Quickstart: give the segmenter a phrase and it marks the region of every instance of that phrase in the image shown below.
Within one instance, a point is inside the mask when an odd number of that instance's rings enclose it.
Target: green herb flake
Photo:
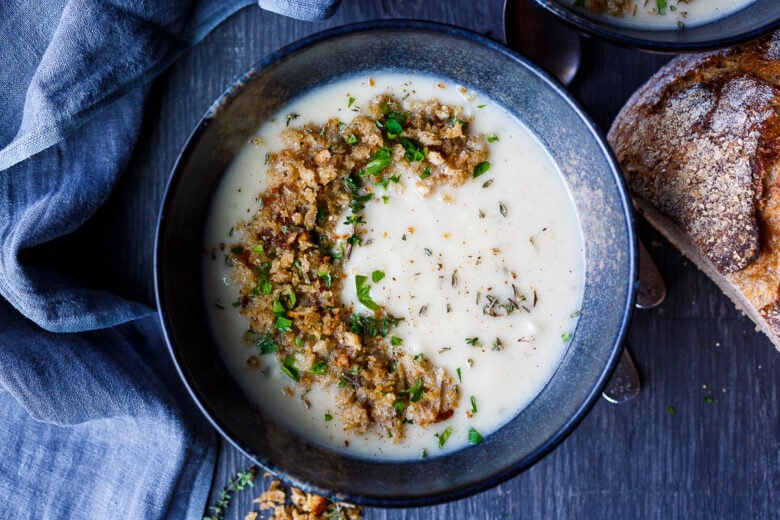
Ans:
[[[487,161],[482,161],[475,166],[473,172],[473,177],[476,178],[482,175],[487,172],[490,168],[490,163]]]
[[[465,340],[467,344],[478,348],[483,346],[482,342],[480,341],[478,337],[473,337],[469,338],[465,338],[467,339]]]
[[[255,345],[258,349],[261,355],[265,355],[270,353],[274,353],[279,351],[279,347],[274,341],[272,335],[269,333],[264,333],[256,342],[255,340]]]
[[[665,409],[668,414],[670,415],[674,415],[675,411],[675,409],[671,406],[667,405]]]
[[[327,422],[331,421],[333,418],[332,414],[326,413],[324,415],[324,420]]]
[[[328,372],[328,363],[324,360],[318,360],[308,371],[313,374],[318,375],[326,375]]]
[[[461,369],[459,366],[456,370],[457,375],[459,383],[460,382],[462,382],[462,376]]]
[[[366,285],[368,278],[362,275],[355,275],[355,283],[356,291],[359,302],[369,309],[375,311],[380,309],[380,306],[371,298],[370,291],[370,285]]]
[[[351,132],[347,134],[344,137],[345,142],[350,145],[354,145],[360,143],[360,139],[359,136]]]
[[[401,134],[403,130],[400,122],[395,119],[388,119],[384,126],[388,139],[392,140],[397,138]]]
[[[296,366],[296,362],[294,356],[286,356],[283,361],[281,367],[282,372],[295,381],[299,381],[301,376],[300,371]]]
[[[372,156],[360,175],[364,177],[377,174],[392,164],[391,148],[382,147]]]
[[[572,333],[565,333],[561,335],[562,340],[564,344],[569,343],[569,342],[572,338]]]
[[[289,126],[290,122],[298,118],[299,116],[299,114],[295,113],[291,113],[286,115],[286,126]]]
[[[704,398],[704,402],[708,404],[710,404],[714,402],[714,398],[711,396],[705,396]]]
[[[378,283],[380,281],[385,277],[385,273],[379,270],[376,270],[372,272],[372,277],[371,275],[372,280],[374,283]]]
[[[499,141],[499,137],[495,134],[491,134],[486,137],[488,143],[491,143]]]
[[[483,440],[483,438],[481,434],[476,430],[472,427],[469,431],[468,436],[468,442],[473,445],[480,444]]]
[[[239,491],[243,491],[248,486],[253,487],[254,483],[254,479],[258,470],[257,466],[250,466],[247,470],[238,472],[234,478],[230,481],[226,487],[221,490],[219,497],[215,505],[207,507],[211,515],[203,516],[203,520],[224,520],[226,511],[230,505],[234,494]]]
[[[430,167],[425,167],[423,171],[419,176],[420,179],[423,180],[427,178],[431,175],[431,171]]]
[[[476,397],[475,396],[471,396],[470,399],[471,407],[471,411],[473,414],[477,413]]]
[[[659,15],[665,15],[666,13],[666,9],[668,5],[666,0],[656,0],[657,11]]]
[[[392,336],[390,340],[391,345],[395,347],[402,345],[403,339],[397,336]]]
[[[278,316],[275,325],[275,329],[284,332],[291,332],[293,321],[283,316]]]
[[[231,250],[230,250],[233,255],[240,255],[246,249],[242,246],[234,246],[236,247],[232,247]]]
[[[376,317],[363,314],[352,314],[349,319],[348,324],[351,331],[356,334],[363,334],[371,337],[375,337],[379,336],[384,337],[389,333],[390,328],[398,325],[401,320],[390,315],[384,316],[378,319]]]
[[[434,434],[434,435],[438,440],[437,444],[439,448],[443,448],[446,442],[452,434],[452,427],[448,426],[443,432]]]
[[[348,100],[348,108],[349,108],[353,105],[356,100],[357,99],[349,95]]]
[[[416,383],[409,388],[400,392],[402,394],[408,394],[411,402],[417,402],[422,398],[424,391],[422,379],[418,379]]]
[[[264,248],[263,244],[259,243],[252,247],[251,251],[256,254],[260,254],[264,253]]]
[[[401,137],[400,142],[405,152],[405,158],[411,162],[421,162],[427,156],[428,152],[427,147],[422,147],[417,143],[411,139],[405,137]]]
[[[332,277],[330,273],[328,272],[319,271],[317,274],[320,279],[324,282],[326,289],[330,289],[332,285]]]

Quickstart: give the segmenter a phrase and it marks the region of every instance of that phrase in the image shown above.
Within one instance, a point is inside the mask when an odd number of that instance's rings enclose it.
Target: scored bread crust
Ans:
[[[780,350],[780,36],[779,32],[734,48],[701,54],[684,55],[673,59],[633,94],[614,121],[607,137],[620,165],[638,211],[707,275],[746,313]]]

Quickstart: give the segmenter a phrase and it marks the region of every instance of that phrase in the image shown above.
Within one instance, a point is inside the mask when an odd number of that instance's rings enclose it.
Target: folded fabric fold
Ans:
[[[11,0],[0,3],[0,354],[0,436],[0,518],[200,518],[205,508],[215,457],[215,435],[192,404],[176,374],[163,342],[154,308],[82,285],[58,270],[56,257],[42,263],[29,262],[28,252],[80,228],[106,200],[129,161],[140,127],[148,82],[229,15],[255,0],[176,0],[168,2],[141,0],[50,0]],[[260,0],[261,7],[296,18],[319,19],[331,15],[339,0]]]

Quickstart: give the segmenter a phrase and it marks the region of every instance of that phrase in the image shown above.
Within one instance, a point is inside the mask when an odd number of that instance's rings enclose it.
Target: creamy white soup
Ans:
[[[228,365],[243,388],[259,407],[309,439],[361,456],[406,459],[436,456],[483,441],[530,403],[554,373],[574,332],[582,297],[584,273],[583,243],[576,209],[556,165],[537,139],[515,118],[484,95],[435,77],[381,72],[368,77],[354,77],[323,86],[294,101],[261,126],[228,169],[214,197],[206,231],[205,287],[212,328]],[[292,344],[315,351],[281,357],[277,352],[257,353],[272,342],[268,331],[256,330],[254,345],[246,342],[248,321],[243,311],[253,304],[236,286],[234,252],[244,259],[268,253],[271,244],[235,247],[237,223],[251,220],[266,199],[268,159],[290,144],[281,140],[280,134],[307,121],[322,125],[336,117],[345,129],[378,95],[391,95],[407,107],[416,100],[438,100],[454,120],[486,143],[487,156],[462,185],[426,185],[423,180],[431,171],[421,163],[408,172],[400,165],[384,178],[367,175],[359,226],[360,237],[349,243],[356,231],[354,207],[324,218],[334,219],[333,260],[308,280],[330,288],[337,278],[343,282],[335,304],[348,315],[393,317],[382,340],[413,363],[423,360],[438,370],[436,378],[449,388],[453,409],[420,425],[406,414],[433,392],[428,378],[391,393],[404,430],[369,425],[365,432],[345,427],[336,393],[355,384],[362,367],[344,366],[344,375],[323,384],[311,374],[336,371],[317,337],[295,337],[295,320],[300,319],[301,293],[284,290],[273,297],[274,271],[255,284],[278,308],[274,334],[284,330]],[[418,152],[434,165],[437,161],[433,148],[419,146]],[[380,125],[384,135],[390,135],[392,111]],[[304,388],[300,382],[308,377],[314,382]],[[344,130],[346,140],[359,138]],[[307,268],[293,262],[291,270]]]
[[[610,22],[629,27],[643,29],[655,29],[659,30],[692,27],[713,21],[743,8],[755,0],[574,0],[571,4],[602,14],[608,18]]]

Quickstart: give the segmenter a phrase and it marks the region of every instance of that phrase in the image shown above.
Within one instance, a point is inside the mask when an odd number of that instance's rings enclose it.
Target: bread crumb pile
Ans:
[[[342,503],[333,502],[319,495],[304,492],[296,488],[290,488],[289,501],[286,491],[279,480],[274,480],[266,491],[253,501],[259,505],[260,511],[272,510],[272,519],[277,520],[360,520],[362,516],[362,511],[360,507]],[[258,520],[260,512],[254,511],[245,516],[245,520]]]

